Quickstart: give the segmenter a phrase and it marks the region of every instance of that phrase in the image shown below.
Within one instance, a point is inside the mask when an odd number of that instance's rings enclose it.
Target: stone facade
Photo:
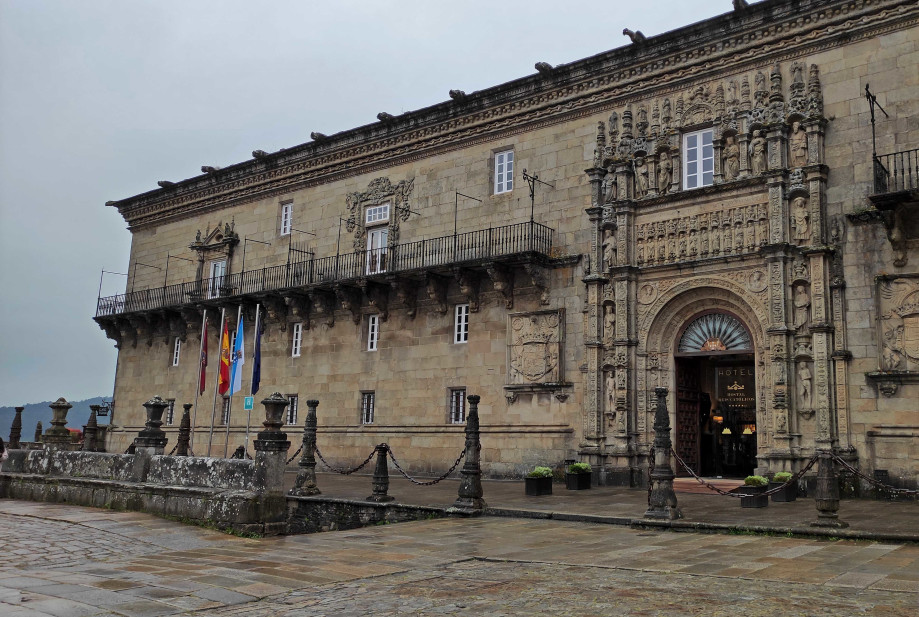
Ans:
[[[752,455],[758,472],[795,470],[818,449],[833,448],[871,470],[886,470],[894,481],[914,486],[919,465],[919,260],[916,187],[879,185],[865,85],[890,114],[875,123],[878,156],[919,149],[919,8],[903,0],[764,0],[719,17],[571,64],[542,67],[532,76],[395,117],[270,154],[256,150],[255,159],[114,203],[132,230],[131,263],[159,265],[164,269],[132,268],[126,296],[100,300],[97,321],[120,348],[108,451],[120,451],[142,426],[142,403],[154,394],[183,403],[195,401],[202,316],[207,311],[208,386],[193,412],[193,452],[204,455],[215,414],[214,454],[244,441],[246,415],[237,394],[227,431],[214,400],[221,310],[233,325],[243,310],[250,354],[256,305],[263,318],[261,387],[321,401],[317,444],[329,462],[348,467],[383,441],[414,472],[443,472],[463,447],[463,426],[451,423],[451,389],[481,395],[482,469],[491,476],[519,476],[530,466],[579,459],[593,463],[602,482],[642,484],[653,434],[654,388],[667,388],[677,449],[705,457],[693,417],[678,415],[708,387],[686,385],[687,365],[705,373],[733,357],[749,365],[748,415],[734,426],[755,433]],[[700,349],[683,345],[688,331],[728,326],[744,341],[731,348],[713,333]],[[513,190],[496,193],[498,166],[513,152]],[[468,305],[468,342],[456,343],[456,305]],[[209,290],[210,262],[226,259],[228,282]],[[362,423],[362,394],[374,393],[374,422]],[[377,349],[368,352],[371,324],[376,323]],[[300,354],[291,354],[294,332],[300,332]]]

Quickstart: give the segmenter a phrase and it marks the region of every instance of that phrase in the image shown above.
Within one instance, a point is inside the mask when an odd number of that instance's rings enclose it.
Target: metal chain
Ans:
[[[318,447],[316,447],[315,451],[321,462],[329,469],[334,472],[344,475],[349,475],[358,471],[368,464],[373,458],[376,453],[376,448],[372,451],[368,457],[358,466],[350,470],[342,470],[334,467],[325,460]]]
[[[392,453],[392,449],[388,449],[388,453],[394,465],[401,475],[414,484],[420,486],[429,486],[434,485],[440,482],[450,475],[456,468],[461,460],[465,457],[466,451],[465,447],[454,463],[446,473],[439,477],[431,481],[423,482],[416,480],[404,471]]]
[[[188,452],[188,456],[193,457],[197,456],[193,453],[193,452],[190,446],[189,445]]]
[[[919,490],[897,488],[890,485],[884,484],[877,480],[866,475],[862,472],[834,453],[831,457],[843,467],[858,477],[879,488],[892,492],[908,495],[919,495]]]
[[[302,442],[301,445],[293,455],[288,459],[287,459],[286,463],[289,464],[296,458],[301,451],[302,451],[303,447]]]
[[[806,472],[810,470],[817,461],[820,456],[814,455],[803,468],[796,473],[786,482],[774,488],[755,495],[729,492],[719,488],[707,482],[696,474],[672,448],[671,453],[687,472],[701,484],[707,488],[721,495],[737,498],[760,496],[769,496],[779,492],[788,485],[797,482]]]
[[[175,452],[177,450],[178,444],[177,442],[169,453],[169,456],[172,456]]]

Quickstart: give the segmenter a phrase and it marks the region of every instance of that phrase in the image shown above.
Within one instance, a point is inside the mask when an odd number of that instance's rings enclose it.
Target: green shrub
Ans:
[[[554,473],[550,467],[542,466],[535,466],[532,471],[528,473],[527,477],[534,478],[539,478],[552,477]]]
[[[587,473],[591,473],[591,467],[589,463],[574,463],[568,466],[568,473],[576,474]]]
[[[789,472],[778,472],[774,474],[772,481],[777,483],[781,483],[783,484],[788,482],[792,478],[792,474]]]
[[[753,475],[745,477],[744,484],[748,486],[767,486],[768,482],[767,478],[757,475]]]

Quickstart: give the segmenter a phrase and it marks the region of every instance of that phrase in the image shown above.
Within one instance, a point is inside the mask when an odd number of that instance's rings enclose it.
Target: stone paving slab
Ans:
[[[60,507],[37,503],[0,501],[0,538],[15,546],[20,521],[44,542],[44,553],[63,555],[66,565],[57,566],[44,555],[32,562],[0,564],[0,616],[89,616],[226,615],[404,615],[660,615],[735,615],[742,604],[744,615],[913,615],[919,607],[919,545],[790,537],[686,534],[582,523],[508,518],[439,519],[304,536],[244,539],[145,515],[73,507],[72,523],[62,523]],[[144,550],[122,554],[97,552],[111,540],[133,537]],[[89,554],[101,555],[80,561],[60,546],[77,539]],[[100,532],[101,522],[116,523],[117,533]]]

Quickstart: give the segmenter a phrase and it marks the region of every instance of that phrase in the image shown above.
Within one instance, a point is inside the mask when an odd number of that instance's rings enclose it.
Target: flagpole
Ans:
[[[194,408],[189,440],[190,444],[189,450],[193,452],[194,446],[194,437],[196,424],[197,406],[199,395],[201,390],[200,385],[202,365],[202,357],[204,346],[204,340],[206,336],[206,329],[207,309],[205,308],[203,312],[202,326],[200,335],[198,361],[198,365],[196,373],[195,394]]]
[[[217,377],[215,381],[212,415],[209,433],[208,450],[207,456],[210,457],[214,430],[217,400],[219,384],[219,378],[222,361],[222,339],[225,320],[225,308],[221,308],[221,323],[218,337],[221,342],[217,349],[221,350],[218,354],[220,361],[216,363]]]
[[[230,398],[226,420],[225,443],[224,458],[228,457],[228,446],[230,427],[230,422],[232,410],[232,404],[234,392],[235,370],[231,370]],[[238,360],[235,356],[236,350],[241,343],[235,339],[244,334],[238,330],[241,318],[242,304],[238,306],[238,312],[236,325],[237,329],[237,336],[234,340],[233,348],[231,352],[233,354],[233,364],[236,365]]]
[[[256,310],[255,325],[253,332],[253,353],[261,353],[257,346],[259,328],[260,326],[260,304],[257,304]],[[251,409],[247,410],[246,431],[245,443],[246,447],[246,452],[248,452],[248,448],[250,436],[251,414]],[[256,363],[253,359],[252,375],[250,379],[250,396],[254,397],[253,386],[254,388],[254,375],[256,368]]]

